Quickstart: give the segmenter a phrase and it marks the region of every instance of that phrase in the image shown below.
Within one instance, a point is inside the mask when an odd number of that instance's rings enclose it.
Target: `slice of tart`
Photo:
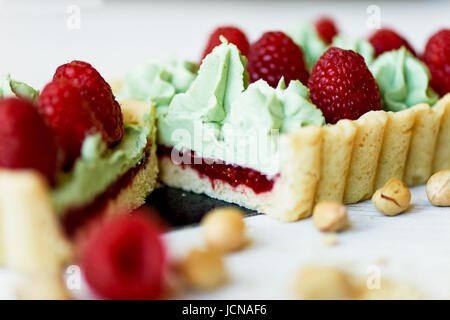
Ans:
[[[119,94],[131,98],[153,100],[156,105],[158,129],[158,151],[161,181],[170,186],[205,194],[275,216],[282,220],[291,221],[309,216],[314,203],[323,200],[332,200],[354,203],[370,198],[374,191],[391,178],[400,178],[409,185],[423,184],[432,173],[450,167],[450,152],[449,94],[440,98],[430,87],[431,74],[426,65],[417,58],[406,41],[381,48],[364,39],[353,40],[341,34],[331,35],[327,42],[316,26],[304,23],[284,34],[280,32],[267,32],[246,51],[244,43],[225,31],[214,32],[211,37],[228,36],[236,45],[224,43],[213,50],[202,62],[195,78],[193,69],[187,69],[185,63],[160,63],[153,60],[133,70],[125,77]],[[285,76],[290,79],[303,79],[305,70],[311,73],[308,83],[290,82],[287,88],[282,79],[275,89],[268,86]],[[240,54],[238,47],[246,52],[249,62]],[[180,79],[185,79],[182,87],[176,85]],[[217,43],[218,39],[211,39],[212,43]],[[304,66],[298,66],[303,59]],[[248,85],[249,78],[254,82]]]
[[[293,221],[310,216],[314,203],[323,200],[332,200],[354,203],[367,199],[390,178],[397,177],[412,185],[424,183],[433,172],[450,167],[449,146],[449,122],[450,96],[445,96],[436,104],[437,96],[428,86],[429,74],[425,66],[403,48],[386,53],[377,58],[369,67],[380,89],[381,104],[384,110],[367,112],[356,120],[341,120],[334,124],[326,124],[320,110],[310,101],[308,89],[297,81],[292,81],[287,88],[282,80],[277,88],[271,88],[262,80],[248,85],[244,59],[234,45],[223,43],[204,59],[197,76],[187,90],[174,94],[169,103],[157,104],[160,178],[165,185],[207,195],[265,213],[284,221]],[[415,70],[415,78],[411,78],[411,69]],[[349,41],[340,41],[349,47]]]
[[[51,113],[51,119],[43,110],[46,97],[56,104],[51,106],[53,111],[65,116],[71,107],[75,108],[72,114],[79,115],[77,108],[86,108],[85,99],[77,100],[85,89],[69,86],[67,80],[58,80],[57,90],[49,90],[49,85],[40,93],[25,85],[5,77],[1,87],[0,111],[4,125],[0,133],[0,148],[2,152],[0,163],[0,187],[2,195],[0,201],[0,263],[20,270],[29,271],[45,270],[54,271],[70,261],[72,256],[71,237],[82,227],[99,216],[115,213],[127,213],[141,206],[156,186],[158,173],[155,116],[154,106],[148,102],[125,100],[119,103],[120,121],[118,125],[123,133],[119,139],[109,144],[105,142],[99,121],[92,121],[97,127],[88,127],[83,120],[96,118],[70,117],[60,120],[69,126],[62,127],[71,137],[81,134],[77,129],[82,125],[90,129],[83,133],[79,155],[68,162],[67,141],[55,125],[55,113]],[[109,107],[103,101],[92,99],[104,108]],[[105,81],[104,90],[111,90]],[[69,96],[72,100],[65,100]]]

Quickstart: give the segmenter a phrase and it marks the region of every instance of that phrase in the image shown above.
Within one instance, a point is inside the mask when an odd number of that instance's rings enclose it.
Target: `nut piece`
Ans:
[[[316,228],[322,232],[326,232],[339,231],[345,228],[348,224],[347,211],[345,205],[335,201],[320,201],[315,207],[313,213],[313,222]]]
[[[220,208],[210,211],[203,219],[201,223],[203,227],[203,231],[205,239],[209,247],[224,252],[234,251],[242,248],[242,247],[246,241],[246,230],[244,220],[243,222],[244,215],[240,210],[231,207],[227,208]]]
[[[392,178],[381,188],[376,191],[372,197],[372,201],[377,210],[386,215],[390,216],[394,216],[399,214],[403,212],[409,208],[411,199],[411,195],[410,191],[404,182],[396,178]]]
[[[307,300],[327,300],[331,299],[336,300],[352,299],[354,296],[353,287],[348,275],[342,271],[332,267],[305,267],[301,272],[297,280],[296,293],[299,298]]]
[[[427,196],[429,200],[433,205],[438,206],[450,206],[450,169],[446,169],[448,170],[443,170],[436,173],[431,176],[428,181],[426,185],[426,190]]]
[[[222,255],[216,251],[208,250],[198,250],[196,249],[191,251],[188,255],[182,262],[180,266],[180,271],[189,285],[195,288],[204,289],[212,289],[217,287],[226,282],[227,277],[223,260]]]

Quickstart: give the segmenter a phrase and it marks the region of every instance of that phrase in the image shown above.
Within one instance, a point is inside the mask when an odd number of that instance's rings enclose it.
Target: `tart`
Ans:
[[[433,172],[450,168],[450,94],[440,98],[428,86],[430,76],[427,67],[404,47],[386,52],[376,57],[370,43],[364,40],[354,41],[339,35],[334,37],[331,46],[343,47],[360,53],[376,81],[383,109],[370,111],[353,120],[343,119],[334,124],[326,124],[320,110],[311,102],[308,89],[297,81],[292,81],[287,88],[282,78],[277,88],[271,88],[262,80],[247,85],[246,60],[235,46],[224,41],[203,60],[197,75],[185,91],[174,92],[168,101],[157,103],[158,149],[160,180],[168,186],[203,194],[267,214],[283,221],[293,221],[311,216],[314,203],[324,200],[335,200],[350,204],[369,199],[377,188],[381,187],[391,178],[399,178],[411,186],[425,183]],[[327,47],[309,27],[289,34],[298,44],[315,49],[306,54],[306,63],[309,70]],[[133,85],[127,78],[137,79],[132,71],[124,80],[122,85],[128,87],[127,95],[138,98],[132,91]],[[266,146],[255,151],[252,142],[245,142],[252,134],[253,128],[261,134],[253,141]],[[168,70],[164,64],[149,64],[141,66],[141,70]],[[164,84],[169,85],[178,72],[172,69]],[[154,90],[145,98],[157,101],[159,96]],[[256,151],[263,156],[255,162],[249,160]],[[274,128],[279,130],[275,133],[269,132]]]
[[[450,95],[446,95],[432,108],[424,104],[396,113],[380,111],[371,111],[356,121],[342,120],[334,125],[320,127],[311,125],[280,136],[280,172],[271,178],[247,168],[229,164],[223,165],[223,175],[207,175],[202,166],[178,164],[172,160],[167,146],[163,146],[159,154],[160,172],[161,181],[170,186],[207,195],[243,206],[285,221],[293,221],[311,216],[314,203],[324,200],[335,200],[350,204],[369,199],[378,187],[383,185],[391,178],[396,177],[405,180],[410,186],[425,183],[433,173],[450,167],[449,139],[450,135]],[[242,178],[242,171],[256,179],[230,179],[230,172]],[[261,184],[243,183],[239,181],[262,181]]]
[[[156,153],[156,131],[154,106],[147,102],[132,100],[120,101],[121,119],[123,116],[123,135],[120,140],[109,146],[104,143],[100,135],[91,131],[85,136],[80,153],[71,167],[59,168],[54,182],[37,169],[30,167],[16,168],[4,167],[0,169],[0,263],[9,267],[27,272],[44,271],[57,271],[72,259],[72,240],[77,231],[97,217],[117,213],[128,213],[141,206],[156,186],[158,173],[158,163]],[[12,96],[13,101],[28,101],[39,108],[36,101],[40,98],[39,92],[24,84],[13,80],[8,77],[4,78],[0,91],[2,98]],[[45,94],[45,88],[41,95]]]

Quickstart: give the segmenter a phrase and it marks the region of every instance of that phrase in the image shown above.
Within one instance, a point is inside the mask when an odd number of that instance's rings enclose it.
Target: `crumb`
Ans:
[[[389,279],[380,279],[380,285],[375,288],[369,288],[367,277],[355,275],[338,268],[330,266],[305,266],[297,277],[295,292],[297,298],[319,300],[327,299],[352,300],[401,300],[405,299],[412,300],[424,299],[425,297],[415,288],[411,284],[402,282],[394,282]]]
[[[384,257],[380,257],[375,260],[375,264],[380,265],[386,265],[388,262],[386,258]]]
[[[334,232],[323,233],[321,240],[321,244],[328,246],[333,246],[337,244],[338,242],[338,238],[336,233]]]

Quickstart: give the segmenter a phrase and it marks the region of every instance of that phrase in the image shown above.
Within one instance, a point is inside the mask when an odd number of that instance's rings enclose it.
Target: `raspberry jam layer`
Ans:
[[[171,158],[172,152],[173,150],[179,154],[180,158],[183,158],[183,162],[179,165],[183,167],[188,167],[194,169],[198,173],[200,177],[208,177],[214,189],[215,182],[220,181],[225,182],[233,187],[243,185],[253,190],[257,194],[271,191],[273,189],[274,183],[278,175],[272,178],[269,178],[265,175],[255,170],[237,165],[233,164],[228,164],[221,161],[210,159],[204,159],[198,156],[192,151],[181,152],[178,150],[168,146],[158,146],[158,155]]]
[[[140,171],[145,169],[150,155],[151,142],[149,141],[145,150],[145,157],[134,167],[128,170],[122,175],[102,193],[95,198],[92,202],[81,207],[71,208],[64,213],[62,217],[62,223],[65,230],[69,236],[73,236],[79,228],[83,226],[94,218],[101,216],[109,200],[114,198],[119,194],[121,190],[127,187],[132,183],[133,179]]]

